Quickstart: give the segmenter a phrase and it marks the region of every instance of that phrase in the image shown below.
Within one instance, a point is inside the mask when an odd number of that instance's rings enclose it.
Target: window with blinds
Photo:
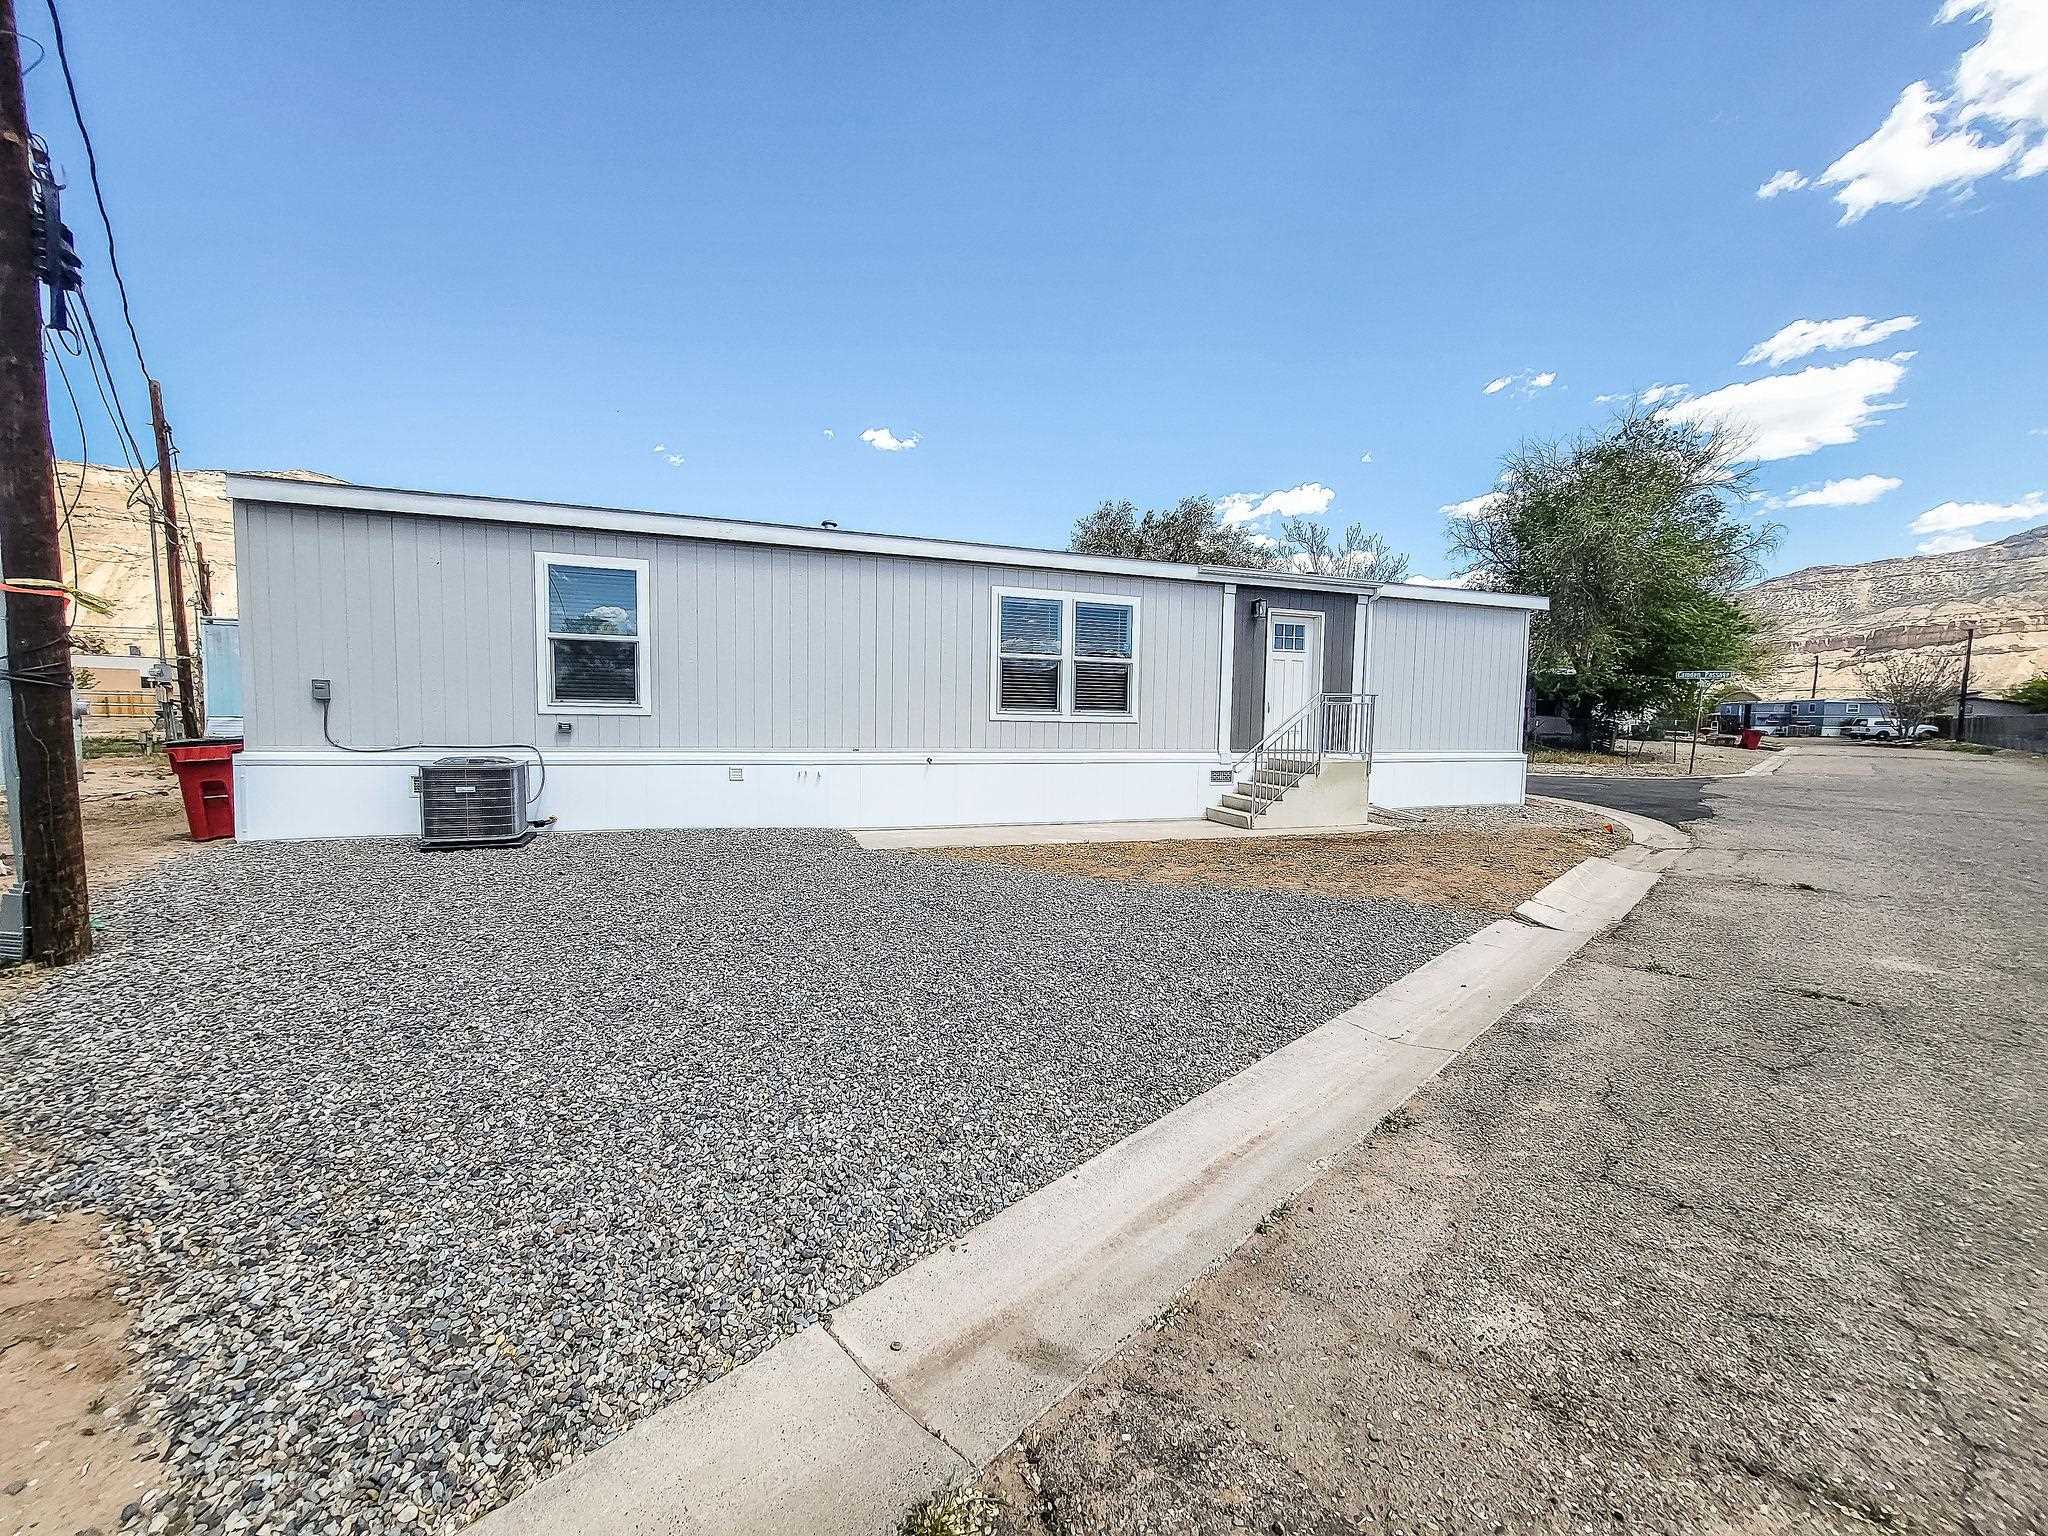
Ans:
[[[540,704],[543,713],[647,712],[645,633],[647,566],[644,561],[541,554],[536,556],[538,596]]]
[[[1134,714],[1138,601],[1078,594],[998,590],[994,597],[995,667],[993,713],[996,717],[1129,720]]]

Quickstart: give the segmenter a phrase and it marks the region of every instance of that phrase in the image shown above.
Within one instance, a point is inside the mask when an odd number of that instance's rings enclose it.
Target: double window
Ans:
[[[999,718],[1030,718],[1127,720],[1134,717],[1138,600],[1059,592],[999,589],[994,594],[995,665],[993,714]]]
[[[647,561],[552,554],[536,554],[540,708],[543,713],[648,713],[649,707],[647,648]]]

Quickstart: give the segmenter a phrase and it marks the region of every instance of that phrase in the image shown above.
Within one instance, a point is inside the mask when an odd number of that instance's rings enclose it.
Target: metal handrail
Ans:
[[[1348,692],[1322,694],[1312,699],[1232,764],[1232,782],[1252,785],[1253,816],[1262,815],[1290,786],[1280,785],[1272,796],[1256,792],[1270,783],[1259,776],[1263,773],[1295,775],[1295,782],[1320,772],[1327,756],[1371,758],[1376,694]]]

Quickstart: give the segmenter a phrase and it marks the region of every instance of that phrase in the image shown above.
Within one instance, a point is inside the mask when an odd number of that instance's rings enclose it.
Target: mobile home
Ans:
[[[1355,820],[1366,805],[1519,804],[1526,780],[1521,725],[1529,625],[1543,598],[1224,569],[808,527],[230,475],[241,581],[245,750],[235,759],[239,835],[249,840],[419,832],[418,768],[450,754],[499,754],[536,761],[533,814],[563,828],[687,826],[912,826],[1197,818],[1246,823],[1341,764]]]

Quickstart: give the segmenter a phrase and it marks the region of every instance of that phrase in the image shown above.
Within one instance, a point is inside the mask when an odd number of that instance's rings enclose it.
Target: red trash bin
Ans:
[[[244,748],[242,740],[229,738],[208,738],[166,744],[165,751],[178,778],[191,837],[197,842],[232,837],[235,833],[232,756]]]
[[[1762,729],[1750,728],[1744,730],[1741,734],[1740,744],[1743,749],[1752,750],[1760,750],[1763,737]]]

